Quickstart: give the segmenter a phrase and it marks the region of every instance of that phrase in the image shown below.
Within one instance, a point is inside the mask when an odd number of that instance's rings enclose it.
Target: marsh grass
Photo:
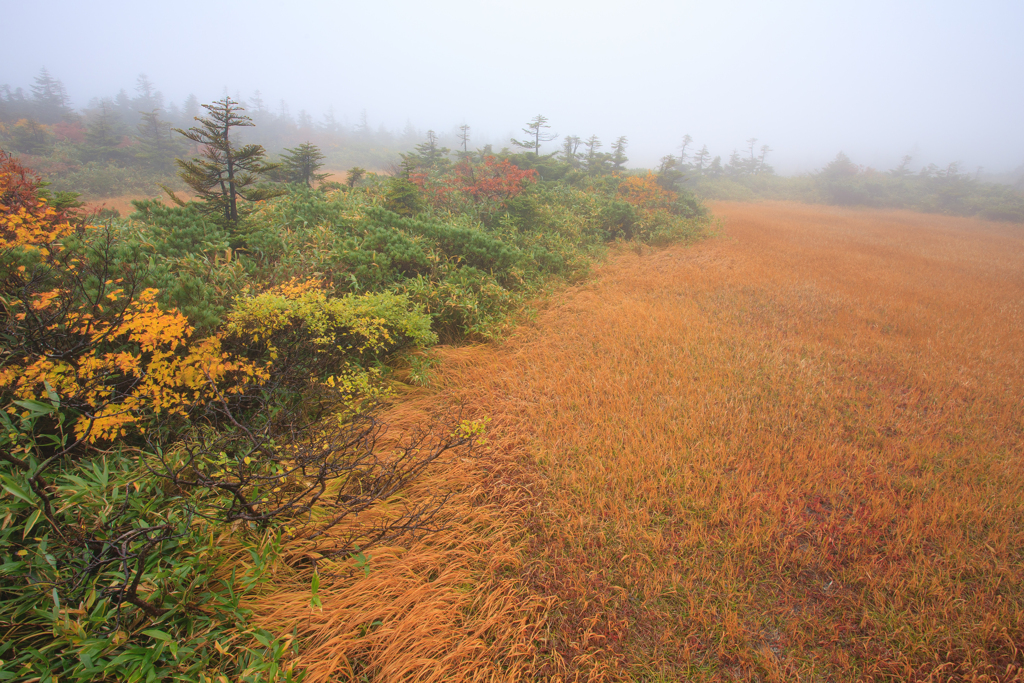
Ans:
[[[412,417],[439,404],[462,402],[490,418],[489,450],[476,460],[437,467],[413,497],[444,483],[458,487],[456,522],[446,532],[403,549],[379,552],[368,575],[357,572],[322,591],[323,611],[309,609],[308,577],[302,570],[262,607],[268,622],[303,633],[315,643],[299,656],[317,680],[431,680],[1021,680],[1024,660],[1024,226],[960,218],[800,205],[717,203],[712,209],[724,219],[721,236],[693,246],[621,252],[501,345],[439,349],[431,390],[415,390],[398,408]]]

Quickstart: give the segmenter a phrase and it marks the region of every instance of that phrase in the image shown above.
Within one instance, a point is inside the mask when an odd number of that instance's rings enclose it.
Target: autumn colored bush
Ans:
[[[4,322],[0,332],[0,471],[7,512],[2,531],[4,588],[0,590],[3,671],[84,680],[125,672],[125,676],[148,672],[194,681],[218,651],[193,641],[197,633],[219,631],[199,603],[225,613],[235,612],[228,595],[207,584],[217,559],[197,564],[191,553],[213,552],[207,535],[192,525],[193,513],[177,492],[161,487],[157,478],[146,475],[142,446],[166,444],[195,410],[226,402],[266,379],[265,369],[223,353],[216,337],[192,341],[190,325],[181,313],[159,309],[155,291],[141,286],[138,272],[116,258],[116,241],[112,232],[88,227],[78,235],[31,189],[20,183],[15,201],[4,202],[18,222],[0,253]],[[197,608],[205,616],[192,620]]]
[[[649,172],[641,176],[629,176],[620,182],[616,192],[616,198],[623,200],[640,209],[648,211],[669,210],[677,198],[677,193],[661,187],[655,174]]]
[[[0,250],[19,246],[40,245],[69,233],[74,229],[72,222],[74,197],[58,197],[63,200],[54,203],[42,180],[23,165],[15,156],[0,149]]]
[[[492,155],[485,155],[480,162],[466,157],[451,167],[443,166],[441,173],[422,170],[410,174],[410,181],[422,191],[426,199],[434,208],[453,213],[469,212],[484,220],[506,207],[508,201],[522,193],[528,185],[537,181],[538,175],[534,169],[521,169],[507,159],[499,159]]]

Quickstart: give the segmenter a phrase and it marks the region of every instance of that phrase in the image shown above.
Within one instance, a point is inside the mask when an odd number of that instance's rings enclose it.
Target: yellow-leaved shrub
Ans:
[[[337,402],[353,411],[366,402],[382,398],[388,394],[381,385],[375,365],[393,353],[409,346],[431,346],[438,339],[431,329],[431,317],[405,295],[388,292],[336,297],[329,294],[318,281],[293,281],[260,294],[239,298],[233,311],[228,315],[226,340],[252,358],[273,362],[275,381],[300,391],[311,385],[334,397]]]
[[[190,407],[242,392],[270,377],[267,366],[221,350],[220,337],[191,340],[193,329],[177,310],[161,311],[156,303],[156,289],[147,289],[109,320],[94,306],[76,306],[65,300],[66,293],[58,290],[35,294],[28,302],[12,301],[13,306],[30,308],[34,314],[56,313],[58,320],[50,325],[50,331],[80,342],[81,353],[55,356],[30,351],[20,354],[8,349],[7,363],[0,371],[0,391],[18,400],[45,400],[51,390],[79,413],[74,423],[75,438],[93,443],[126,435],[128,429],[140,427],[148,416],[163,413],[185,415]],[[106,295],[113,304],[123,292],[117,288]],[[25,321],[26,312],[15,315]]]

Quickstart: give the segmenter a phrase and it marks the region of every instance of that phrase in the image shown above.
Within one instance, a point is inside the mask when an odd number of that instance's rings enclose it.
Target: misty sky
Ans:
[[[767,159],[781,172],[819,169],[842,149],[857,163],[887,169],[907,153],[915,153],[915,164],[962,162],[962,170],[1004,171],[1024,163],[1024,3],[1020,0],[957,2],[812,2],[529,0],[511,2],[424,0],[189,2],[164,3],[0,0],[5,29],[0,44],[0,83],[27,88],[44,65],[67,86],[75,107],[131,87],[143,71],[169,101],[180,103],[191,92],[207,103],[227,92],[249,98],[257,88],[273,109],[284,98],[293,115],[305,107],[318,119],[332,105],[338,118],[354,124],[365,108],[371,125],[401,130],[407,122],[446,133],[465,121],[476,140],[503,144],[533,116],[542,112],[559,135],[600,136],[607,149],[616,136],[628,135],[631,165],[654,165],[663,154],[676,152],[684,133],[725,160],[751,136],[774,149]]]

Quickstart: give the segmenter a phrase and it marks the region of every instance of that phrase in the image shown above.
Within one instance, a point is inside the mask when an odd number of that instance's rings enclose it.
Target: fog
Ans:
[[[0,82],[27,89],[42,66],[64,83],[76,109],[94,98],[132,89],[140,72],[146,74],[168,101],[180,104],[191,92],[207,103],[227,93],[249,99],[257,89],[274,110],[283,99],[294,115],[304,108],[318,120],[332,107],[336,118],[353,125],[365,111],[371,126],[401,130],[408,124],[445,133],[464,122],[472,127],[473,143],[504,146],[533,115],[544,114],[558,135],[599,136],[607,146],[618,136],[628,135],[630,166],[654,166],[662,155],[678,152],[684,134],[725,159],[752,137],[773,150],[767,159],[781,173],[808,171],[822,167],[841,149],[858,164],[886,169],[913,152],[915,167],[959,161],[963,170],[984,169],[995,172],[1024,164],[1024,88],[1020,87],[1024,57],[1024,2],[997,2],[716,2],[519,0],[515,2],[391,0],[280,3],[261,0],[239,3],[46,2],[4,2],[4,37],[0,44]],[[541,151],[555,151],[558,139]]]

